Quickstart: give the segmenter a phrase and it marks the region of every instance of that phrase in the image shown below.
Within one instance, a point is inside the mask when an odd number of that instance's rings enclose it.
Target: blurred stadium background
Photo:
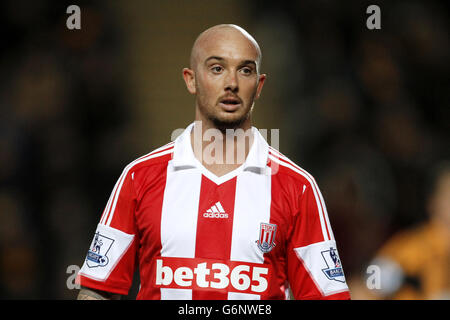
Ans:
[[[364,293],[366,267],[384,244],[396,233],[421,225],[429,219],[426,202],[428,176],[434,166],[449,158],[450,119],[448,1],[296,1],[279,3],[275,1],[161,1],[44,1],[7,0],[0,3],[1,39],[0,68],[0,299],[73,299],[78,293],[66,287],[68,265],[82,264],[97,223],[112,189],[124,166],[136,158],[169,141],[173,129],[186,127],[193,119],[193,97],[188,94],[181,77],[181,69],[188,65],[190,48],[197,35],[206,28],[219,23],[235,23],[247,29],[260,43],[263,53],[262,70],[269,75],[261,98],[256,105],[253,121],[258,128],[280,128],[280,151],[314,175],[324,195],[346,275],[354,299],[369,298]],[[71,3],[81,7],[81,30],[68,30],[66,9]],[[366,9],[372,3],[381,7],[381,30],[368,30]],[[126,298],[133,299],[135,287]]]

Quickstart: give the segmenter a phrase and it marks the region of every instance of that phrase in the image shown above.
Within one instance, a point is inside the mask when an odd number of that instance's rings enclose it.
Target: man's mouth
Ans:
[[[221,99],[219,103],[222,108],[229,112],[235,111],[237,109],[241,106],[241,100],[237,98],[231,97],[226,97],[228,98]]]

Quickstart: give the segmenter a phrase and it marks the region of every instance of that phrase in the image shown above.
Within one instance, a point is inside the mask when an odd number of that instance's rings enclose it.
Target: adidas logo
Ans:
[[[228,215],[224,210],[220,202],[216,202],[211,208],[206,211],[203,215],[204,218],[228,218]]]

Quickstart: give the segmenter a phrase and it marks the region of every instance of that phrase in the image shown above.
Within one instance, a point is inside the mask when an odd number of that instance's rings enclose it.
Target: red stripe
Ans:
[[[280,213],[288,212],[289,208],[289,204],[286,200],[284,193],[280,191],[285,180],[279,178],[276,174],[271,177],[271,192],[270,215],[269,223],[277,226],[277,230],[273,233],[274,237],[273,241],[276,247],[272,249],[269,253],[264,254],[264,264],[271,265],[271,271],[273,275],[268,292],[261,295],[261,300],[270,299],[281,299],[281,300],[285,299],[285,292],[287,264],[284,254],[286,251],[285,242],[280,239],[286,238],[286,234],[283,234],[283,214],[280,215]]]
[[[136,183],[141,185],[146,181],[159,181],[158,185],[153,187],[151,194],[146,194],[137,209],[135,214],[136,220],[136,224],[140,226],[141,233],[140,240],[144,245],[145,250],[139,251],[140,273],[140,277],[146,280],[141,280],[142,286],[137,296],[137,299],[144,299],[161,300],[161,293],[160,289],[153,286],[153,281],[150,263],[146,263],[154,257],[161,255],[162,244],[161,243],[161,220],[163,201],[167,175],[167,166],[161,166],[159,170],[154,169],[150,170],[144,175],[136,176]]]
[[[331,239],[330,233],[325,214],[326,214],[323,203],[320,196],[320,192],[313,177],[303,169],[291,161],[280,157],[285,157],[280,153],[272,149],[269,149],[269,152],[271,152],[273,156],[277,157],[281,162],[291,165],[295,168],[304,173],[305,175],[306,176],[311,178],[312,182],[312,186],[316,192],[322,211],[322,215],[326,230],[328,238]]]
[[[236,182],[236,178],[230,180],[220,185],[217,185],[202,175],[197,227],[195,258],[209,259],[230,260],[232,231],[235,200]],[[227,290],[199,290],[193,289],[192,296],[193,300],[200,299],[214,299],[227,300]],[[223,208],[228,215],[228,218],[206,218],[202,215],[219,200]]]

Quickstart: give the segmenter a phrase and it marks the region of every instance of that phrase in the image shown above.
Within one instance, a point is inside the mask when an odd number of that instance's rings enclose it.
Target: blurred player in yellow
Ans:
[[[433,181],[429,186],[430,190],[430,195],[427,200],[427,208],[430,217],[426,222],[417,227],[400,232],[392,237],[380,250],[371,264],[378,266],[380,271],[380,289],[367,290],[358,297],[362,299],[424,299],[450,299],[450,163],[444,163],[434,172]]]

